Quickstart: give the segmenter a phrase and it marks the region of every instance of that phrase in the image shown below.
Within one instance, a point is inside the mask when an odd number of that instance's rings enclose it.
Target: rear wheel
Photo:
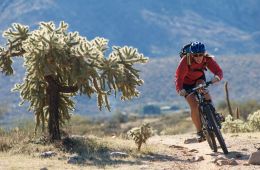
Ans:
[[[214,132],[224,153],[224,154],[228,154],[228,152],[224,139],[218,126],[213,114],[214,114],[211,109],[211,106],[210,105],[206,105],[204,109],[204,110],[207,115],[209,122],[210,122]]]

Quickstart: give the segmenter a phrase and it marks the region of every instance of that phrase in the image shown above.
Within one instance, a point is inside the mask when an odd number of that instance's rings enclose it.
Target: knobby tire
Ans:
[[[215,134],[224,153],[224,154],[228,154],[228,152],[224,139],[218,126],[213,114],[215,114],[212,111],[210,106],[208,105],[206,105],[204,109],[206,110],[204,110],[207,115],[208,119],[211,124],[213,128],[213,130]]]
[[[213,152],[217,152],[217,146],[214,133],[212,131],[208,131],[207,129],[206,139],[209,145]]]
[[[208,122],[204,119],[203,115],[201,115],[201,119],[203,126],[203,130],[207,141],[209,145],[213,152],[217,152],[217,146],[214,133],[209,129],[207,123],[205,122]]]

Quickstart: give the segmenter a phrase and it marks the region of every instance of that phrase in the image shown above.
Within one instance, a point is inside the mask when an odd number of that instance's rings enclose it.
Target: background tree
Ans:
[[[108,40],[103,38],[97,37],[92,40],[87,40],[87,38],[80,36],[78,32],[68,32],[68,23],[60,22],[59,27],[56,28],[54,22],[41,22],[38,29],[29,32],[29,27],[19,24],[14,24],[2,34],[7,41],[6,47],[0,47],[0,67],[2,72],[7,75],[13,74],[12,63],[12,57],[21,56],[24,58],[24,65],[26,68],[26,74],[24,80],[21,84],[16,84],[14,90],[20,91],[22,102],[29,101],[30,104],[29,109],[35,113],[36,128],[41,125],[44,132],[46,121],[48,124],[48,130],[51,141],[61,139],[60,131],[60,127],[64,122],[70,118],[69,111],[74,108],[74,103],[71,97],[77,94],[91,96],[96,93],[97,99],[97,104],[99,108],[105,107],[110,110],[108,96],[114,93],[115,97],[119,93],[122,100],[131,99],[134,97],[138,97],[139,93],[136,87],[143,84],[143,80],[139,76],[139,71],[133,67],[135,63],[145,63],[149,60],[132,47],[113,47],[111,52],[107,57],[105,55],[108,49]]]

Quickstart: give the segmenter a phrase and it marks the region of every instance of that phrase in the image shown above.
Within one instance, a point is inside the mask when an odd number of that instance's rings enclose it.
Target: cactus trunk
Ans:
[[[228,84],[228,82],[225,82],[225,91],[227,104],[229,112],[229,113],[233,118],[233,114],[230,102],[229,97]]]
[[[49,111],[48,128],[49,136],[51,141],[58,140],[60,140],[61,139],[59,123],[59,95],[58,86],[54,80],[51,76],[46,76],[45,79],[46,79],[48,83],[47,92],[48,101],[47,105],[49,106]]]

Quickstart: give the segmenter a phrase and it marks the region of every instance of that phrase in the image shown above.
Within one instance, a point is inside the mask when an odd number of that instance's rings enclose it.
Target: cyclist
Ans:
[[[198,103],[196,100],[195,95],[191,94],[190,96],[187,91],[193,88],[198,84],[206,82],[206,79],[204,71],[208,69],[214,74],[214,78],[211,80],[213,84],[219,81],[223,78],[223,74],[222,70],[213,57],[209,55],[206,51],[204,43],[199,42],[192,42],[189,48],[189,53],[182,57],[178,66],[176,70],[175,77],[176,92],[181,96],[184,96],[186,100],[189,105],[191,113],[191,117],[197,131],[197,139],[199,143],[205,140],[202,130],[198,107]],[[205,97],[208,102],[211,102],[211,97],[208,91],[204,90]]]

